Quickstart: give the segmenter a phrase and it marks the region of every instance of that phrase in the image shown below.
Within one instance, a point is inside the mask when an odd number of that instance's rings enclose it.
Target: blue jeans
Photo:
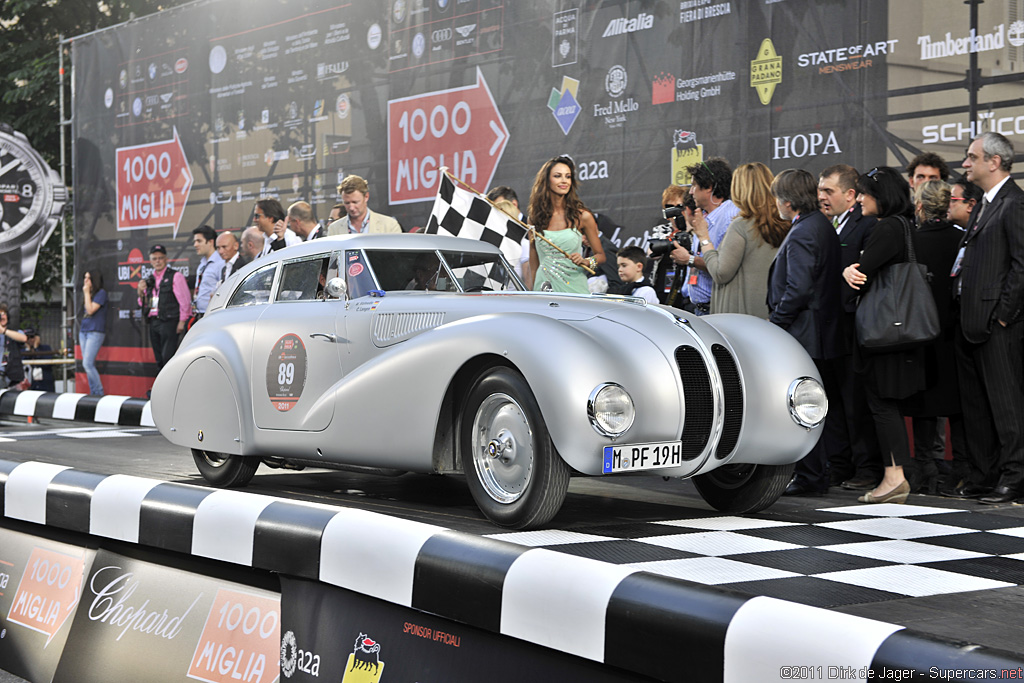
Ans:
[[[96,358],[105,338],[105,332],[80,332],[79,339],[83,357],[83,364],[88,380],[90,394],[102,396],[104,392],[100,376],[95,364]]]

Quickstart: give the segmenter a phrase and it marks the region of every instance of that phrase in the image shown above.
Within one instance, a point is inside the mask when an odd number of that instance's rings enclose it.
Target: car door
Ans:
[[[324,289],[332,266],[337,274],[336,255],[320,254],[284,262],[272,304],[266,307],[255,327],[250,369],[254,421],[259,429],[306,431],[321,431],[329,425],[334,415],[334,402],[330,396],[331,390],[343,376],[341,348],[344,301],[329,298]]]

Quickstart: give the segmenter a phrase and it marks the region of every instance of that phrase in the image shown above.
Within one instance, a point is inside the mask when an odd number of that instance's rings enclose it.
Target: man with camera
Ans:
[[[687,267],[686,281],[690,302],[688,310],[699,316],[709,314],[713,282],[700,255],[702,247],[718,247],[725,235],[729,225],[739,211],[730,198],[732,170],[727,161],[719,156],[686,168],[692,179],[690,194],[698,210],[703,211],[708,225],[708,238],[703,240],[694,235],[690,239],[690,249],[679,244],[671,251],[671,258],[676,264]]]
[[[688,288],[685,281],[687,256],[679,266],[672,257],[672,252],[678,247],[691,246],[691,228],[689,223],[697,207],[687,187],[672,184],[663,191],[662,199],[664,216],[668,222],[651,228],[652,238],[648,242],[650,260],[657,263],[652,266],[652,284],[662,304],[685,310],[693,310],[689,305]]]

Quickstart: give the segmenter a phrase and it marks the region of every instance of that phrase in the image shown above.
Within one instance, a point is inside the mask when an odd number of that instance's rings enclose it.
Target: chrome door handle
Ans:
[[[337,337],[335,334],[321,333],[311,333],[309,338],[322,338],[330,342],[337,342]]]

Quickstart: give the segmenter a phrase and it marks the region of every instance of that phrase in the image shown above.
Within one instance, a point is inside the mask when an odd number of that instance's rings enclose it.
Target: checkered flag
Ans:
[[[518,263],[522,252],[521,243],[528,229],[477,194],[457,186],[448,173],[441,173],[441,181],[425,233],[456,236],[484,241],[498,247],[510,263]]]

